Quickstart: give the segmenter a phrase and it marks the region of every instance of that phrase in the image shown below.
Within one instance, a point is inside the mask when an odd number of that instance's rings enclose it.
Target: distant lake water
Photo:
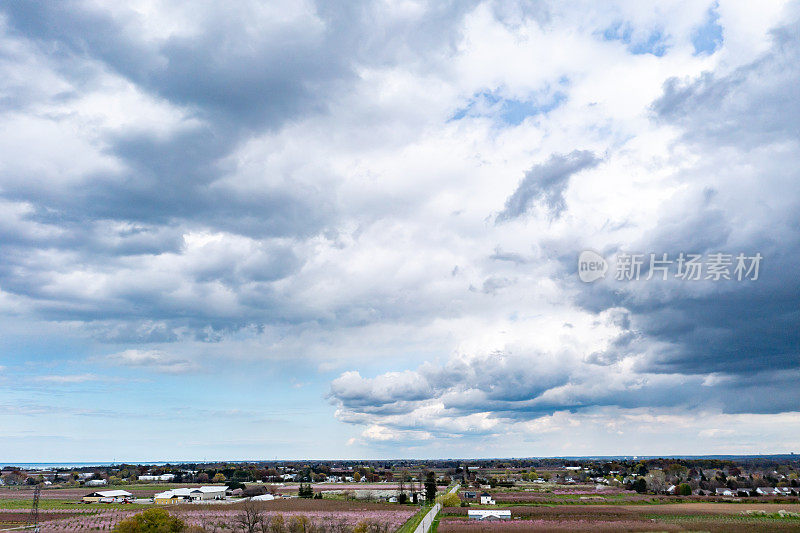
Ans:
[[[123,464],[134,465],[138,465],[159,466],[169,464],[190,464],[196,462],[190,461],[165,461],[143,462],[70,462],[37,463],[6,462],[0,461],[0,465],[4,468],[9,467],[18,467],[22,469],[31,470],[66,469],[92,467],[105,467]]]

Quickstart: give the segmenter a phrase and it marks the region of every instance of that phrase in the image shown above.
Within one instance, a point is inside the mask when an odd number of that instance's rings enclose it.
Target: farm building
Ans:
[[[263,494],[261,495],[255,496],[251,498],[249,498],[253,501],[270,501],[275,499],[275,496],[271,494]]]
[[[463,494],[464,498],[467,499],[474,499],[477,497],[477,493],[475,492],[469,491],[465,491]]]
[[[172,504],[183,503],[193,501],[219,500],[224,499],[228,488],[227,486],[204,486],[197,488],[182,488],[174,489],[159,493],[154,496],[154,503],[159,504]]]
[[[163,505],[183,503],[191,501],[191,498],[189,493],[189,489],[180,488],[176,489],[170,490],[155,494],[153,498],[155,504]]]
[[[504,520],[511,520],[511,510],[497,510],[468,510],[468,519],[471,520],[487,521]]]
[[[100,491],[91,493],[83,497],[82,500],[85,503],[113,503],[127,501],[133,498],[132,494],[123,490],[109,490],[107,491]]]
[[[103,486],[107,485],[107,481],[104,479],[90,479],[92,480],[88,480],[83,484],[86,486]]]
[[[491,494],[487,493],[488,492],[483,492],[480,496],[480,504],[485,505],[495,505],[496,502],[492,498]]]

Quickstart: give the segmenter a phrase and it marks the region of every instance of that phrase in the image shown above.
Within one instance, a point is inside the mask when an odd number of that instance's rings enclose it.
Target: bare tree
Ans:
[[[256,533],[261,529],[261,525],[263,521],[263,512],[257,504],[251,500],[247,500],[243,505],[240,512],[236,516],[234,523],[246,533]]]

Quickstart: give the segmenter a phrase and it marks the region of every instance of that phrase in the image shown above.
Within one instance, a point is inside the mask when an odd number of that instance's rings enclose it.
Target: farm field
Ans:
[[[171,488],[197,486],[188,484],[161,484],[157,485],[129,485],[92,488],[71,487],[67,488],[48,488],[41,491],[39,509],[54,511],[92,512],[114,510],[140,510],[150,506],[141,504],[85,504],[80,501],[82,497],[97,490],[110,490],[119,489],[128,491],[136,498],[150,498],[155,494]],[[33,489],[28,487],[20,488],[0,488],[0,512],[12,510],[24,511],[30,509],[33,501]]]
[[[46,488],[42,490],[41,495],[42,500],[55,500],[79,502],[82,497],[92,492],[112,490],[124,490],[129,492],[137,498],[149,498],[157,493],[174,488],[185,487],[195,487],[199,484],[139,484],[113,485],[98,487],[63,487]],[[33,498],[34,489],[27,487],[16,487],[14,488],[0,488],[0,508],[2,508],[4,500],[29,500]]]
[[[461,533],[503,531],[534,531],[538,532],[561,531],[696,531],[723,532],[794,531],[800,531],[800,518],[779,515],[779,511],[800,512],[800,504],[760,504],[680,503],[654,506],[630,505],[604,505],[521,506],[511,507],[513,519],[509,522],[471,522],[467,520],[467,508],[448,508],[444,510],[438,528],[439,533]],[[755,515],[752,511],[764,511],[764,516]]]
[[[603,487],[598,489],[595,485],[582,485],[562,486],[553,485],[545,487],[491,490],[492,497],[498,505],[512,507],[523,505],[591,505],[617,504],[636,505],[659,505],[681,503],[716,503],[736,505],[747,504],[759,505],[764,503],[793,504],[798,503],[798,498],[777,496],[745,498],[741,497],[691,496],[682,496],[643,494],[619,488]],[[464,490],[459,494],[464,500]]]
[[[254,503],[268,521],[280,515],[280,520],[287,524],[300,521],[324,528],[337,526],[341,530],[345,524],[350,528],[361,522],[368,522],[378,526],[379,531],[394,532],[418,511],[416,506],[354,501],[307,499],[294,498]],[[110,530],[120,521],[153,505],[96,505],[71,504],[69,500],[75,500],[85,494],[86,490],[63,489],[42,492],[40,503],[40,521],[42,533],[58,533],[72,531]],[[246,502],[236,502],[227,505],[203,504],[177,505],[166,507],[170,513],[182,519],[188,526],[199,526],[205,530],[223,533],[234,530],[234,525]],[[0,527],[12,527],[24,524],[32,501],[5,497],[0,500]],[[14,490],[15,496],[23,496],[26,491]],[[13,507],[2,507],[13,503]]]

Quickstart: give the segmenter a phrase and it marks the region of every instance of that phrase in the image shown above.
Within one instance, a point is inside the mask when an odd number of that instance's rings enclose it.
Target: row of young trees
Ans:
[[[231,532],[258,533],[390,533],[392,528],[388,522],[366,519],[354,524],[334,516],[314,519],[300,515],[293,515],[286,520],[281,514],[268,513],[257,502],[246,502],[237,515],[230,520],[211,519],[199,525],[189,525],[179,518],[160,508],[150,509],[119,522],[113,530],[119,533],[200,533],[204,532],[215,533]]]
[[[407,472],[403,472],[400,477],[398,491],[398,503],[404,504],[410,502],[416,504],[418,500],[419,491],[415,485],[414,481],[410,477]],[[434,501],[437,491],[437,485],[436,476],[433,471],[428,471],[425,475],[424,489],[426,501]],[[407,481],[409,484],[409,492],[407,495],[405,485]]]

